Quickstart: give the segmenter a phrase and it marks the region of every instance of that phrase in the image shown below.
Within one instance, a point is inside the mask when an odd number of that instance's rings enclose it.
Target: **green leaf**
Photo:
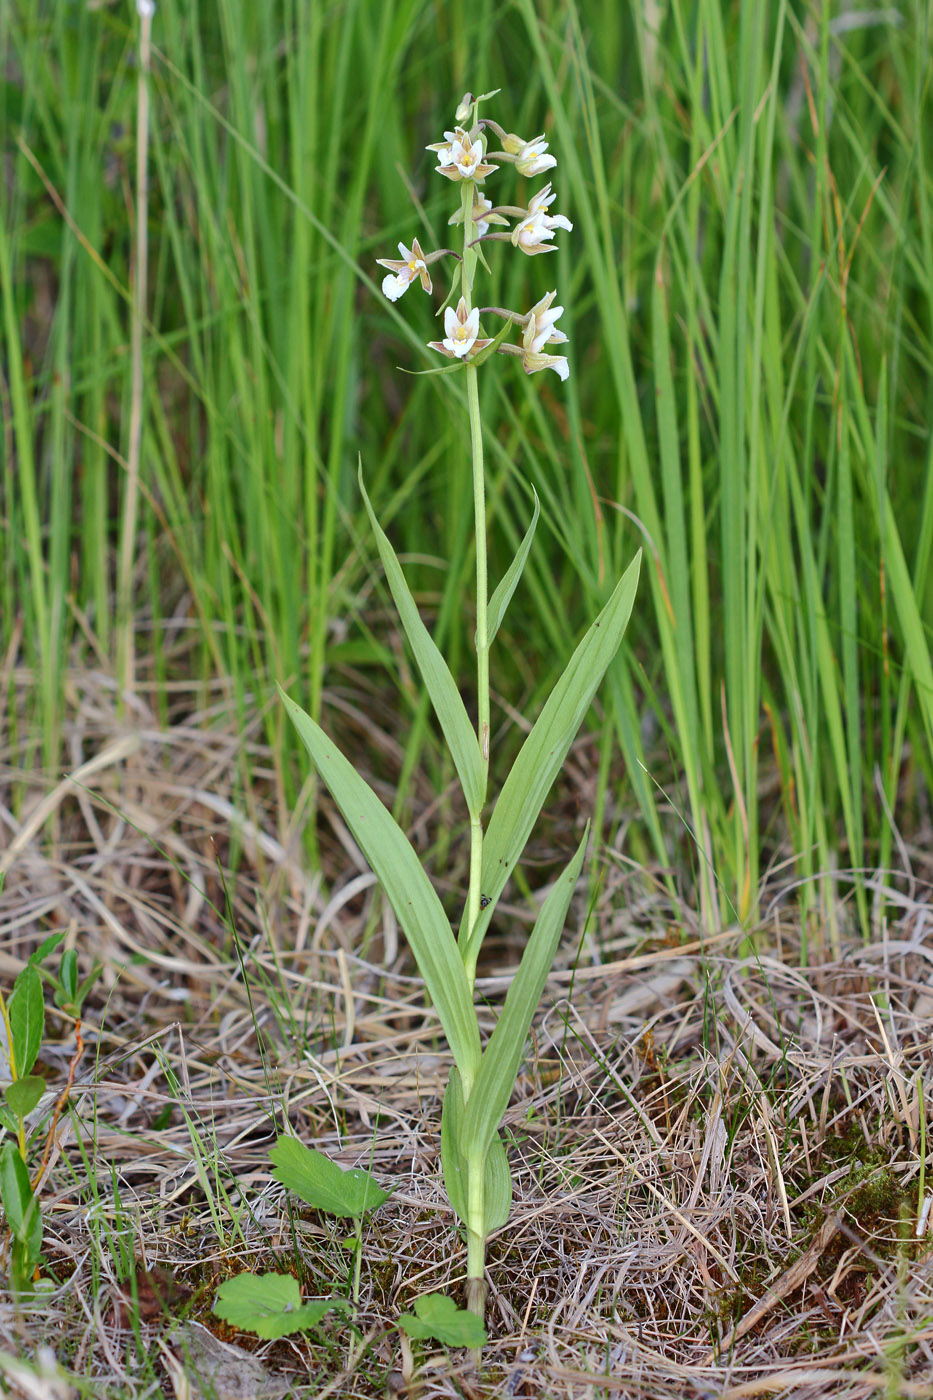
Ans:
[[[345,1170],[321,1152],[306,1146],[291,1135],[281,1134],[269,1154],[274,1166],[273,1177],[311,1206],[339,1217],[359,1217],[366,1211],[378,1208],[388,1197],[389,1193],[383,1190],[369,1173],[360,1168]]]
[[[464,1136],[466,1117],[460,1077],[455,1067],[451,1072],[443,1103],[441,1130],[441,1158],[445,1186],[450,1204],[462,1222],[467,1225],[468,1177],[470,1166],[465,1153],[470,1143]],[[495,1133],[489,1144],[483,1164],[484,1178],[484,1218],[481,1231],[484,1237],[507,1222],[511,1207],[512,1185],[505,1147],[499,1136]]]
[[[18,1125],[17,1121],[4,1104],[0,1104],[0,1127],[6,1132],[15,1137],[18,1132]]]
[[[463,1114],[461,1150],[480,1152],[493,1137],[510,1099],[533,1015],[539,1004],[546,979],[551,968],[570,903],[583,863],[589,832],[589,825],[574,856],[545,899],[511,985],[495,1028],[486,1048]]]
[[[275,1339],[315,1326],[328,1311],[337,1310],[347,1314],[350,1307],[346,1298],[315,1299],[302,1304],[299,1284],[293,1276],[273,1273],[258,1275],[244,1272],[220,1285],[213,1309],[215,1315],[239,1329],[251,1331],[264,1339]]]
[[[76,1014],[80,1014],[83,1005],[90,991],[103,974],[105,965],[96,960],[90,972],[79,984],[71,1004],[72,1011]]]
[[[512,1200],[512,1181],[505,1144],[498,1133],[494,1133],[487,1150],[484,1172],[484,1233],[485,1237],[506,1224],[510,1215]]]
[[[27,1168],[15,1143],[7,1139],[0,1150],[0,1198],[9,1228],[18,1242],[24,1247],[26,1260],[38,1260],[42,1235],[42,1219],[38,1203],[32,1191]]]
[[[29,1074],[36,1060],[43,1039],[45,1010],[40,976],[34,965],[28,964],[17,977],[8,1005],[8,1012],[11,1030],[17,1077],[22,1078]]]
[[[500,793],[484,838],[481,887],[491,902],[478,918],[465,958],[465,964],[475,966],[478,951],[503,888],[526,843],[531,830],[602,679],[619,646],[633,607],[641,560],[640,550],[594,623],[581,640],[518,755]],[[460,932],[461,940],[467,937],[468,907],[464,909]]]
[[[4,1096],[11,1111],[19,1119],[25,1118],[37,1105],[47,1087],[45,1080],[37,1075],[27,1075],[8,1084],[4,1091]]]
[[[534,491],[534,511],[531,523],[510,566],[489,600],[487,621],[489,644],[493,641],[519,581],[531,546],[540,512],[538,495]]]
[[[441,1135],[441,1161],[446,1193],[453,1209],[460,1220],[466,1224],[467,1210],[467,1168],[461,1150],[464,1116],[464,1102],[461,1077],[457,1069],[452,1067],[442,1106]]]
[[[66,933],[55,933],[46,938],[29,958],[29,965],[37,968],[65,939]]]
[[[487,1333],[480,1318],[473,1312],[458,1308],[452,1299],[440,1292],[421,1296],[414,1301],[415,1315],[404,1313],[399,1317],[399,1324],[408,1336],[416,1340],[438,1340],[443,1346],[479,1348],[487,1341]]]
[[[416,377],[423,377],[431,375],[447,375],[460,372],[464,367],[464,360],[458,359],[456,363],[420,371],[413,371],[401,366],[395,367],[401,372]]]
[[[73,1002],[76,997],[78,983],[77,978],[77,970],[78,966],[77,953],[75,949],[68,949],[62,956],[59,973],[61,986],[55,997],[57,1006],[61,1004],[57,999],[60,993],[64,1002]]]
[[[416,855],[398,824],[350,763],[310,716],[280,690],[282,699],[315,766],[333,796],[354,837],[378,877],[405,932],[430,997],[436,1009],[457,1065],[471,1082],[480,1058],[479,1032],[466,972],[443,907]]]
[[[359,480],[360,489],[392,596],[455,765],[470,814],[478,816],[485,801],[485,781],[483,764],[478,741],[454,678],[421,618],[389,539],[379,525],[364,485],[361,466]]]

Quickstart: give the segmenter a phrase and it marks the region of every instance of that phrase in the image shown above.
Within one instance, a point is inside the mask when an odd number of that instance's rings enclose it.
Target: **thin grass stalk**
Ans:
[[[117,673],[120,691],[127,696],[133,691],[135,670],[134,642],[135,630],[133,579],[137,539],[140,465],[143,427],[143,334],[147,301],[148,216],[149,79],[151,59],[151,30],[154,5],[136,0],[140,22],[139,31],[136,134],[136,224],[135,271],[131,317],[131,389],[126,478],[120,534],[117,576]]]

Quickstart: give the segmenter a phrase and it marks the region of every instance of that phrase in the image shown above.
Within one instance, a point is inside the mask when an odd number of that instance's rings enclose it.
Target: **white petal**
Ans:
[[[409,283],[400,277],[390,274],[385,277],[382,282],[382,291],[389,300],[395,302],[402,296],[407,289]]]
[[[448,306],[445,310],[444,321],[445,339],[445,343],[451,339],[455,333],[460,323],[456,313],[452,307]]]
[[[479,328],[479,308],[474,308],[469,314],[465,323],[466,328],[473,341],[478,336]]]

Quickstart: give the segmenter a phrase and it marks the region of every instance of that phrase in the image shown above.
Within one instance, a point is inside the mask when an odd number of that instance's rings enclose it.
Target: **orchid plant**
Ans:
[[[360,488],[395,605],[459,777],[469,818],[469,885],[457,935],[410,842],[378,797],[316,722],[283,694],[285,704],[313,761],[380,882],[402,926],[449,1044],[452,1062],[441,1121],[441,1161],[446,1192],[467,1236],[467,1307],[484,1317],[486,1243],[491,1232],[504,1226],[511,1211],[511,1178],[500,1126],[514,1086],[533,1015],[543,992],[584,859],[589,826],[568,866],[547,893],[489,1042],[483,1047],[473,998],[477,961],[498,901],[607,668],[617,652],[633,606],[641,556],[637,556],[578,645],[508,773],[487,821],[491,741],[489,652],[521,576],[539,518],[538,500],[517,554],[490,597],[488,593],[484,456],[477,373],[495,354],[517,356],[528,375],[550,368],[564,381],[570,372],[567,356],[547,353],[545,347],[567,342],[557,323],[563,311],[551,289],[525,313],[477,305],[475,285],[481,246],[501,240],[530,257],[555,251],[554,232],[573,228],[566,216],[549,212],[557,197],[549,182],[525,205],[494,205],[480,189],[486,179],[511,164],[521,176],[535,177],[558,163],[541,136],[527,142],[479,113],[492,94],[465,96],[456,111],[454,129],[427,148],[437,154],[437,174],[460,186],[460,206],[449,222],[463,228],[462,252],[443,248],[426,254],[417,238],[399,245],[400,258],[378,260],[387,271],[381,291],[395,303],[417,282],[428,296],[433,293],[432,267],[443,258],[454,259],[454,277],[444,307],[443,338],[429,342],[429,348],[454,362],[433,372],[463,376],[470,426],[475,514],[477,713],[471,720],[456,682],[420,615],[392,546],[376,519],[360,475]],[[480,316],[505,319],[495,338],[482,334]],[[516,329],[521,343],[506,339]]]

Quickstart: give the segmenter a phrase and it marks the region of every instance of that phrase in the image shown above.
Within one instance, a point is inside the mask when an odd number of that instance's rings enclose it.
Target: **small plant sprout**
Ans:
[[[476,713],[470,717],[454,677],[422,620],[391,544],[378,522],[359,474],[360,488],[391,593],[461,784],[469,819],[469,886],[456,935],[411,844],[384,805],[317,723],[283,693],[283,699],[314,764],[382,885],[408,940],[451,1050],[452,1062],[441,1121],[441,1158],[446,1192],[467,1236],[467,1307],[483,1322],[486,1242],[491,1232],[507,1224],[511,1205],[511,1177],[499,1126],[508,1105],[534,1013],[543,992],[586,853],[588,827],[568,865],[547,893],[489,1042],[483,1047],[473,999],[478,956],[502,893],[594,695],[620,644],[634,603],[641,556],[633,560],[570,659],[487,812],[490,797],[490,652],[532,545],[540,508],[535,494],[533,514],[517,554],[490,596],[488,589],[484,449],[477,376],[499,355],[518,356],[527,375],[550,368],[565,382],[571,371],[567,356],[548,354],[546,346],[566,343],[556,289],[544,292],[528,311],[481,306],[475,284],[482,246],[498,241],[531,256],[555,251],[555,233],[573,229],[565,215],[549,212],[558,196],[549,183],[532,195],[527,205],[496,204],[481,188],[489,177],[506,177],[509,166],[532,178],[557,166],[542,137],[527,142],[479,113],[493,92],[475,99],[468,93],[457,108],[453,129],[427,148],[437,155],[436,172],[460,190],[460,206],[449,222],[462,230],[462,250],[424,252],[417,240],[399,246],[403,258],[381,260],[389,271],[382,292],[394,302],[417,280],[431,293],[430,268],[444,256],[454,259],[452,283],[444,302],[443,337],[429,342],[429,348],[453,362],[430,372],[462,375],[468,409],[475,521],[476,593],[475,605]],[[493,340],[485,333],[480,318],[501,317],[505,323]]]
[[[216,1316],[241,1330],[251,1331],[262,1339],[277,1339],[317,1326],[326,1313],[333,1311],[349,1312],[349,1304],[345,1298],[303,1300],[299,1283],[292,1275],[272,1273],[258,1274],[244,1272],[221,1284],[213,1310]]]
[[[18,975],[8,1000],[0,992],[0,1041],[6,1064],[0,1120],[0,1197],[10,1236],[5,1264],[12,1293],[18,1298],[29,1293],[39,1281],[43,1227],[40,1202],[37,1193],[50,1157],[58,1121],[68,1099],[82,1054],[81,1015],[84,1000],[102,970],[97,963],[85,979],[78,981],[78,958],[74,948],[63,952],[57,974],[42,966],[66,937],[61,932],[46,939]],[[45,1008],[42,984],[43,976],[52,986],[55,1005],[74,1022],[75,1045],[64,1086],[57,1090],[34,1070],[45,1036]],[[30,1174],[31,1145],[44,1133],[44,1147]]]
[[[356,1220],[356,1234],[343,1244],[351,1251],[354,1267],[352,1290],[354,1305],[359,1301],[362,1218],[367,1211],[377,1209],[389,1196],[362,1167],[345,1170],[322,1153],[304,1145],[291,1135],[281,1134],[270,1154],[274,1178],[311,1207],[334,1216]],[[216,1316],[244,1330],[249,1330],[266,1339],[282,1337],[317,1325],[328,1310],[351,1311],[347,1298],[334,1297],[303,1301],[297,1281],[290,1274],[244,1272],[220,1284],[213,1310]]]

